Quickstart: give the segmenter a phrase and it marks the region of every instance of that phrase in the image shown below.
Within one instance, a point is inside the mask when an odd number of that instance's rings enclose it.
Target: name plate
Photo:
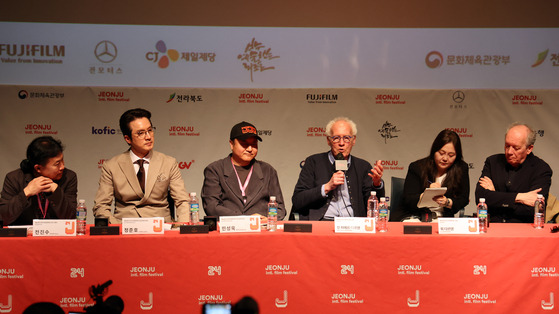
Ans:
[[[219,227],[220,233],[231,233],[254,232],[261,232],[260,216],[221,216],[219,219]]]
[[[33,236],[76,236],[76,225],[77,223],[75,219],[66,220],[58,219],[34,219],[33,222]]]
[[[439,234],[479,234],[479,222],[478,218],[438,218],[438,230]]]
[[[147,234],[164,234],[164,217],[151,217],[149,218],[122,218],[122,235]]]
[[[376,222],[374,218],[352,217],[335,217],[334,221],[335,223],[335,233],[376,233]]]

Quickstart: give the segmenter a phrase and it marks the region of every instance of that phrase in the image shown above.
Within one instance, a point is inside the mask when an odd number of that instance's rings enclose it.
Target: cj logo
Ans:
[[[480,274],[486,275],[487,273],[487,266],[485,265],[474,265],[474,267],[473,274],[476,275],[482,275]]]
[[[150,301],[146,302],[142,300],[140,302],[140,308],[143,310],[151,310],[153,307],[153,293],[151,292],[150,291],[148,296],[149,300]]]
[[[70,278],[77,278],[78,276],[78,275],[83,278],[85,276],[85,272],[84,268],[71,268]]]
[[[341,274],[343,275],[347,275],[349,273],[354,274],[354,265],[341,265]]]
[[[554,296],[553,292],[550,292],[550,300],[551,301],[547,302],[544,300],[541,301],[541,303],[542,309],[547,310],[552,310],[554,307]]]
[[[117,48],[115,44],[109,41],[105,40],[100,42],[96,45],[94,52],[97,59],[99,61],[103,63],[109,63],[115,60],[117,56]]]
[[[415,299],[413,300],[410,298],[408,298],[407,302],[408,306],[413,308],[418,307],[419,307],[420,301],[419,290],[416,290],[415,297]]]
[[[283,295],[283,300],[281,300],[278,298],[275,299],[275,304],[277,308],[286,308],[288,304],[288,294],[287,290],[284,290]]]
[[[213,276],[217,273],[219,276],[223,273],[222,272],[221,266],[208,266],[208,274],[209,276]]]
[[[12,311],[12,296],[10,293],[8,296],[8,302],[5,306],[3,303],[0,303],[0,313],[8,313]]]

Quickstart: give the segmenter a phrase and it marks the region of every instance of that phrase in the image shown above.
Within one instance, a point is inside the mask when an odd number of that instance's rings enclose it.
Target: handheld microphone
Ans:
[[[341,152],[335,156],[335,168],[336,172],[339,171],[347,171],[348,169],[348,163]]]

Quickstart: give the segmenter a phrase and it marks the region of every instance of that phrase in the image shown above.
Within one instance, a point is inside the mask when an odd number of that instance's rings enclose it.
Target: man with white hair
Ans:
[[[351,151],[356,141],[357,128],[354,122],[345,117],[339,117],[330,121],[326,126],[327,142],[330,147],[330,151],[313,155],[307,158],[302,169],[292,197],[292,216],[298,215],[300,220],[332,220],[336,217],[366,217],[366,203],[371,191],[377,191],[377,196],[384,196],[384,184],[382,180],[383,168],[379,161],[372,167],[369,162],[351,155]],[[347,161],[348,166],[347,171],[336,171],[334,164],[336,159]]]
[[[521,123],[514,123],[509,126],[505,136],[505,153],[491,156],[487,158],[480,178],[476,186],[476,199],[485,198],[491,222],[532,223],[534,216],[534,204],[539,193],[547,199],[551,183],[552,170],[546,162],[535,156],[532,152],[536,138],[536,132],[528,125]]]

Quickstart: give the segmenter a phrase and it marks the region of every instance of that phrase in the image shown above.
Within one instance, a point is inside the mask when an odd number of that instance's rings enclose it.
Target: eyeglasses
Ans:
[[[136,134],[138,138],[143,139],[146,137],[147,133],[149,133],[151,137],[155,133],[156,129],[155,127],[152,127],[147,130],[146,131],[142,130],[135,133]]]
[[[333,136],[327,137],[334,143],[339,143],[342,138],[343,140],[343,142],[348,143],[356,136],[345,135],[343,136]]]

